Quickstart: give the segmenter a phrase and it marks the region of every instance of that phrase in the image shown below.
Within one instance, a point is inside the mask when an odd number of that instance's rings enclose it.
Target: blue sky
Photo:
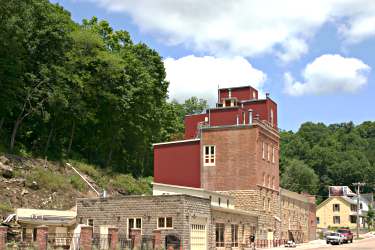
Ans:
[[[330,123],[353,121],[357,124],[367,120],[375,120],[375,56],[375,1],[367,0],[339,1],[335,0],[309,1],[286,0],[246,1],[205,1],[191,0],[177,1],[157,0],[153,1],[139,0],[53,0],[70,11],[74,20],[80,22],[84,18],[95,16],[108,21],[114,29],[126,29],[136,42],[144,42],[160,53],[165,60],[167,77],[170,82],[170,97],[181,101],[193,95],[215,102],[216,87],[251,85],[260,89],[263,94],[269,92],[271,97],[278,103],[279,127],[288,130],[297,130],[302,123],[308,121]]]

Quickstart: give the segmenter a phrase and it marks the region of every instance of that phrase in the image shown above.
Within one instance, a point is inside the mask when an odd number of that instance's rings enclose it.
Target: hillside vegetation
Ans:
[[[328,195],[328,186],[333,185],[346,185],[352,187],[353,192],[355,190],[351,184],[355,182],[363,182],[368,183],[361,192],[373,192],[375,185],[375,122],[368,121],[356,126],[352,122],[337,124],[326,125],[322,123],[313,123],[309,122],[302,124],[299,130],[295,133],[288,131],[281,131],[281,156],[280,154],[281,185],[286,188],[299,192],[308,192],[318,195],[318,201],[325,199]]]
[[[75,205],[76,198],[91,197],[97,197],[97,195],[83,180],[75,171],[64,162],[51,162],[36,158],[28,158],[12,155],[5,155],[0,153],[0,215],[5,215],[11,213],[14,209],[19,207],[38,208],[69,209]],[[151,186],[152,178],[143,178],[135,179],[131,175],[121,174],[115,174],[84,163],[73,161],[68,162],[77,169],[100,193],[105,189],[109,195],[114,196],[133,194],[137,195],[144,194],[151,194]]]

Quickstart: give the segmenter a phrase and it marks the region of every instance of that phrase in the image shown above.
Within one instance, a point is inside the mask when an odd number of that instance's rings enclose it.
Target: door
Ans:
[[[108,227],[110,226],[100,226],[99,244],[99,249],[104,250],[109,248],[109,244]]]
[[[273,231],[268,231],[267,234],[267,238],[269,246],[270,247],[272,247],[273,237]]]
[[[201,222],[195,221],[191,223],[190,228],[190,245],[191,245],[190,249],[193,250],[206,250],[207,248],[207,229],[205,219],[203,223],[203,221]]]

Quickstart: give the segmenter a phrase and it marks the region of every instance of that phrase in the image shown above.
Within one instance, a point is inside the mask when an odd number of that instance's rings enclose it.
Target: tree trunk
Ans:
[[[73,121],[73,123],[71,133],[69,144],[67,153],[69,156],[71,149],[73,140],[75,131],[75,121]]]
[[[14,148],[15,142],[16,137],[18,130],[19,127],[22,122],[22,116],[18,116],[20,117],[17,117],[17,119],[13,128],[12,135],[11,134],[10,150],[12,152]]]
[[[0,132],[2,129],[2,127],[4,123],[5,119],[4,117],[0,119]]]
[[[46,155],[50,144],[54,129],[54,125],[52,123],[51,127],[48,137],[44,152],[45,156]]]

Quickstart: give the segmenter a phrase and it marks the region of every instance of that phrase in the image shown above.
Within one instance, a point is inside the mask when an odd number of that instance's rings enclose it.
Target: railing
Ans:
[[[73,244],[72,243],[78,246],[79,245],[79,241],[80,235],[78,234],[58,233],[56,234],[48,234],[47,239],[47,245],[54,248],[59,247],[64,248],[69,247]]]
[[[109,234],[93,234],[92,243],[92,249],[95,250],[108,250],[111,245],[111,235]]]

